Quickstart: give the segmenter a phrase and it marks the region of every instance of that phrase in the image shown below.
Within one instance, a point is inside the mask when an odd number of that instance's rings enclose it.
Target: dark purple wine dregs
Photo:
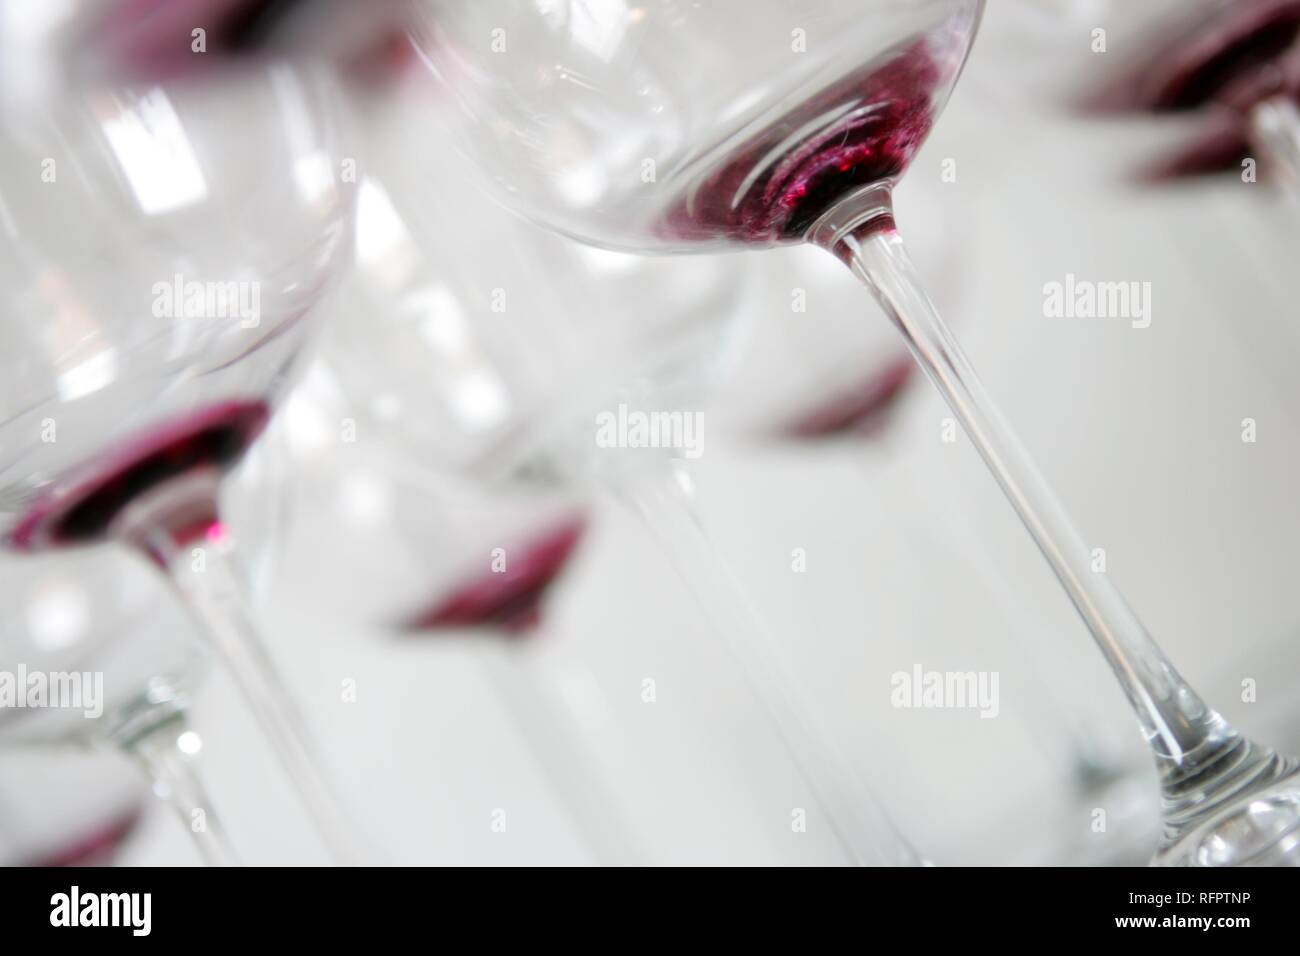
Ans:
[[[1142,55],[1083,102],[1089,112],[1126,112],[1183,113],[1195,117],[1196,128],[1190,140],[1152,166],[1146,173],[1148,179],[1160,180],[1240,169],[1241,161],[1254,153],[1247,118],[1256,105],[1275,96],[1300,97],[1300,0],[1225,0],[1189,5],[1182,18],[1160,25],[1160,33],[1142,45]]]
[[[7,537],[6,544],[21,551],[89,542],[102,538],[121,509],[149,490],[200,468],[228,469],[237,462],[265,425],[270,412],[266,404],[259,401],[231,401],[208,407],[144,432],[115,450],[105,453],[82,473],[59,480],[29,508]]]
[[[1300,0],[1233,0],[1229,3],[1190,9],[1188,19],[1172,26],[1163,42],[1154,41],[1133,75],[1112,90],[1110,102],[1102,98],[1097,105],[1162,112],[1192,110],[1213,103],[1239,100],[1247,91],[1242,87],[1255,87],[1273,72],[1272,67],[1295,41],[1300,30]],[[1251,103],[1233,103],[1242,108]]]
[[[434,606],[405,623],[408,631],[489,627],[498,628],[510,634],[526,634],[540,622],[543,599],[568,565],[586,531],[586,519],[581,516],[572,516],[523,542],[504,569],[499,572],[489,571],[473,575],[455,587]]]
[[[665,232],[675,239],[691,241],[726,240],[765,244],[801,241],[810,226],[840,199],[857,188],[899,177],[932,128],[935,93],[953,79],[937,62],[923,39],[894,50],[835,81],[758,131],[688,189],[665,217]],[[807,130],[792,142],[791,137],[799,130]]]

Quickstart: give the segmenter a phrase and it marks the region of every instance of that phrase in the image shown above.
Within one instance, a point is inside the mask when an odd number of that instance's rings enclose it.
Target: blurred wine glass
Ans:
[[[45,750],[25,750],[0,753],[0,866],[106,866],[118,862],[140,826],[147,800],[140,777],[120,755],[109,752],[56,752]]]
[[[0,707],[0,738],[4,767],[34,766],[32,775],[7,774],[5,809],[15,831],[6,837],[20,847],[30,838],[42,846],[49,833],[30,820],[37,798],[49,799],[44,778],[71,773],[84,764],[86,776],[103,775],[103,804],[114,812],[89,814],[91,825],[55,815],[69,826],[64,846],[50,846],[48,859],[111,858],[111,851],[133,828],[141,810],[137,802],[122,808],[116,763],[102,751],[118,751],[132,760],[189,834],[201,860],[217,865],[237,864],[239,858],[196,763],[204,742],[190,718],[192,698],[206,677],[209,660],[181,606],[146,566],[118,548],[64,550],[20,558],[4,555],[4,600],[0,602],[0,667],[11,680],[24,673],[54,689],[63,680],[77,690],[74,700],[48,699],[40,707]],[[276,457],[260,446],[226,485],[224,497],[249,559],[247,589],[260,594],[270,579],[283,533],[286,487]]]
[[[94,81],[69,81],[42,100],[27,98],[0,114],[4,187],[0,185],[1,268],[8,303],[0,383],[0,528],[10,550],[31,555],[112,540],[124,543],[158,567],[187,602],[205,637],[222,652],[307,803],[341,854],[351,854],[345,823],[239,593],[241,576],[217,502],[223,477],[260,432],[292,372],[308,328],[305,318],[326,292],[349,250],[351,204],[340,99],[327,66],[267,59],[193,76],[131,82],[107,76]],[[155,714],[162,741],[171,717],[164,707]]]
[[[654,471],[653,488],[679,481],[657,456],[602,448],[592,441],[594,423],[618,401],[673,408],[699,406],[741,315],[741,288],[749,279],[735,259],[656,264],[555,239],[488,207],[479,196],[440,188],[466,176],[457,159],[425,146],[423,136],[441,142],[440,105],[424,91],[364,113],[373,121],[368,177],[361,187],[358,220],[358,270],[322,343],[324,361],[292,404],[286,426],[307,422],[307,399],[356,431],[355,451],[326,414],[300,431],[320,441],[299,457],[328,454],[341,468],[302,467],[329,487],[326,509],[349,513],[364,500],[357,531],[372,521],[381,542],[400,518],[401,567],[367,590],[360,604],[390,601],[387,619],[429,626],[500,622],[501,605],[522,608],[511,624],[535,618],[532,605],[578,538],[578,518],[544,502],[582,501],[596,487],[630,495],[636,510],[643,471]],[[505,517],[537,506],[552,512],[514,533],[486,512],[489,505]],[[353,558],[375,569],[387,567],[378,550],[363,545],[349,549]],[[491,547],[455,548],[460,538],[504,545],[503,567],[493,567]],[[487,242],[504,251],[499,259],[465,254]],[[654,302],[642,315],[629,311],[628,302]],[[683,541],[694,548],[698,531]]]

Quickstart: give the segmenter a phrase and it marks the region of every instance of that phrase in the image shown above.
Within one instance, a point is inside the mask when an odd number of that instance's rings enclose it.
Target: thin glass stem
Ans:
[[[185,745],[192,738],[183,709],[176,709],[146,728],[137,730],[128,736],[118,736],[117,745],[138,763],[150,779],[154,793],[167,802],[191,836],[194,846],[208,866],[240,866],[240,859],[218,815],[202,778],[194,764],[193,755]]]
[[[640,864],[643,855],[632,837],[632,829],[618,810],[618,801],[607,785],[587,740],[586,729],[564,701],[556,699],[551,690],[555,683],[539,671],[530,644],[536,643],[536,636],[524,637],[519,646],[487,648],[482,659],[505,704],[528,741],[546,778],[550,781],[599,866]]]
[[[1106,574],[1093,570],[1090,548],[976,376],[970,363],[926,295],[894,225],[889,187],[880,184],[851,196],[822,218],[809,234],[809,240],[838,256],[870,290],[903,336],[914,357],[948,403],[1056,575],[1118,679],[1135,712],[1166,783],[1212,761],[1238,745],[1238,734],[1183,681]]]
[[[242,595],[233,543],[226,528],[215,518],[219,474],[202,470],[165,484],[124,509],[113,529],[116,536],[134,546],[162,570],[193,616],[200,632],[227,666],[261,730],[270,743],[336,862],[352,866],[365,860],[364,845],[325,771],[292,695],[265,646]]]
[[[1029,619],[1022,604],[984,553],[969,518],[953,498],[950,487],[936,480],[932,470],[912,467],[909,471],[908,484],[926,498],[926,517],[945,547],[955,544],[966,563],[980,579],[982,587],[1007,623],[1005,645],[1021,658],[1033,674],[1049,673],[1050,668],[1045,649],[1028,637],[1037,630]],[[1083,796],[1121,776],[1123,771],[1111,748],[1102,743],[1078,710],[1044,683],[1032,680],[1029,690],[1034,699],[1031,729],[1044,755],[1072,775]]]
[[[1090,549],[979,381],[971,365],[924,292],[894,225],[889,185],[878,184],[850,195],[816,222],[806,238],[839,257],[872,292],[901,333],[916,360],[949,404],[1074,604],[1127,695],[1156,762],[1162,786],[1164,835],[1153,862],[1167,864],[1224,865],[1243,864],[1292,865],[1300,854],[1300,800],[1297,789],[1297,764],[1239,735],[1184,682],[1103,571],[1093,569]]]
[[[817,725],[794,689],[760,614],[754,608],[732,570],[717,552],[694,508],[691,480],[681,462],[664,460],[661,472],[611,486],[614,493],[639,515],[669,559],[702,612],[710,633],[719,639],[739,668],[824,814],[849,859],[859,865],[922,865],[925,861],[899,832],[871,792],[860,782]]]

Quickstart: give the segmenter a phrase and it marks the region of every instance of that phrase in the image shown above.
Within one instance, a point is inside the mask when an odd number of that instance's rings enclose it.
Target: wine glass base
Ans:
[[[1300,765],[1267,749],[1243,740],[1246,757],[1241,771],[1206,788],[1203,807],[1190,806],[1185,794],[1180,809],[1172,820],[1166,815],[1166,834],[1151,863],[1158,866],[1300,866]]]

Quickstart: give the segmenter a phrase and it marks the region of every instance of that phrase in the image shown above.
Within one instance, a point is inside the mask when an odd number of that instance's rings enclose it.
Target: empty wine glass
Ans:
[[[430,68],[446,82],[463,107],[468,148],[520,210],[560,231],[591,242],[643,251],[808,241],[840,258],[874,294],[972,440],[1070,597],[1129,698],[1153,754],[1162,786],[1164,835],[1153,862],[1185,865],[1276,864],[1300,860],[1300,784],[1295,763],[1240,736],[1183,681],[1107,577],[1091,571],[1091,551],[999,413],[918,281],[895,226],[890,194],[958,76],[983,8],[979,0],[709,4],[611,2],[578,7],[524,2],[490,5],[427,0],[420,44]]]
[[[257,60],[237,70],[159,83],[79,86],[34,108],[35,103],[0,114],[0,268],[6,304],[0,335],[0,532],[8,549],[30,554],[111,540],[126,544],[161,569],[194,613],[203,635],[222,653],[315,818],[340,856],[356,856],[345,820],[313,757],[297,713],[244,607],[229,529],[218,516],[217,496],[224,475],[261,431],[291,372],[309,325],[305,320],[348,253],[351,200],[338,97],[331,73],[324,66]]]

